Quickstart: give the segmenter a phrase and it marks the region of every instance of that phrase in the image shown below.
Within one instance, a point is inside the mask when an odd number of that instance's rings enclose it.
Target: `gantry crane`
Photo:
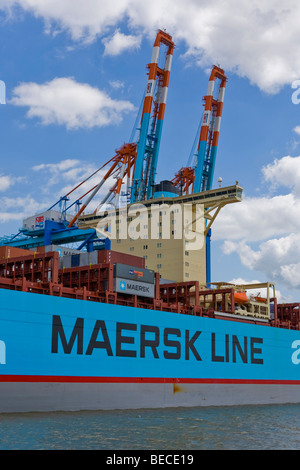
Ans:
[[[224,70],[217,66],[214,66],[211,72],[209,80],[207,94],[204,98],[204,110],[202,118],[196,156],[196,162],[194,166],[189,166],[181,168],[175,175],[172,181],[175,186],[181,188],[183,194],[196,193],[211,189],[212,185],[215,165],[223,106],[225,89],[227,79],[225,75]],[[214,97],[216,81],[218,81],[217,98]],[[191,162],[191,155],[188,161]]]
[[[113,176],[116,180],[99,205],[98,210],[110,200],[114,207],[118,207],[121,190],[126,178],[127,182],[128,198],[131,203],[151,198],[156,172],[160,144],[167,96],[174,45],[172,37],[162,30],[158,30],[154,44],[151,62],[148,66],[148,80],[143,105],[139,135],[137,142],[126,143],[117,151],[115,156],[102,166],[109,169],[98,185],[93,188],[91,194],[68,225],[72,227],[94,197],[109,178]],[[165,56],[164,69],[159,66],[162,53],[161,48],[162,44],[168,47]]]
[[[96,230],[79,230],[76,225],[79,217],[103,186],[110,178],[114,178],[112,185],[98,207],[102,207],[106,203],[110,203],[117,208],[123,185],[127,179],[127,202],[133,202],[151,198],[155,179],[158,157],[164,117],[174,45],[171,36],[164,31],[158,30],[154,43],[151,62],[148,66],[148,79],[143,104],[140,126],[137,141],[123,144],[113,157],[51,206],[46,212],[51,212],[56,206],[60,208],[55,215],[56,219],[48,220],[41,214],[39,218],[45,219],[45,224],[41,227],[35,222],[31,229],[23,229],[15,235],[1,243],[24,247],[55,243],[57,239],[61,244],[64,240],[68,242],[83,241],[82,246],[86,243],[92,241]],[[99,183],[87,191],[68,206],[68,202],[72,193],[98,173],[100,170],[104,170],[105,174]],[[76,214],[72,217],[66,213],[74,204],[76,208]],[[165,54],[164,63],[160,66],[163,59],[163,48],[167,48]]]
[[[166,103],[174,46],[172,37],[163,31],[159,30],[154,43],[151,62],[148,66],[149,71],[148,76],[148,80],[143,107],[139,140],[137,146],[137,155],[133,178],[131,194],[131,203],[151,198],[155,178],[160,144]],[[164,68],[161,68],[159,62],[162,44],[168,47],[165,56]]]
[[[225,75],[224,70],[217,66],[214,66],[211,72],[209,80],[207,94],[204,98],[204,109],[200,129],[200,136],[198,128],[197,135],[199,135],[195,165],[184,167],[177,172],[172,180],[173,185],[180,189],[181,194],[194,194],[212,189],[212,185],[215,165],[223,106],[225,89],[227,79]],[[206,238],[206,279],[207,283],[211,283],[211,228],[208,228]],[[187,164],[191,164],[194,156],[194,151],[197,141],[197,137],[196,138]],[[215,207],[206,207],[205,210],[208,214]],[[216,211],[216,215],[222,206],[219,206]],[[217,99],[213,96],[217,90]],[[218,88],[215,87],[217,79],[218,83]]]
[[[102,187],[110,178],[114,178],[113,183],[102,200],[99,208],[109,201],[116,209],[127,179],[127,202],[135,202],[150,199],[152,195],[155,178],[168,89],[174,44],[170,35],[163,31],[158,30],[154,44],[151,62],[148,66],[148,79],[143,104],[138,137],[135,142],[125,143],[117,150],[115,155],[91,175],[62,197],[48,211],[59,205],[61,216],[58,221],[46,221],[49,227],[41,237],[46,239],[46,231],[48,243],[55,240],[83,241],[82,246],[88,241],[92,241],[96,231],[87,231],[78,230],[76,226],[77,220]],[[175,186],[180,187],[182,194],[196,193],[210,189],[212,184],[223,105],[225,87],[227,79],[222,68],[214,66],[210,76],[207,94],[204,98],[204,109],[198,141],[195,165],[184,167],[177,173],[172,181]],[[72,193],[98,173],[101,169],[106,171],[100,182],[68,206],[67,202]],[[20,231],[29,237],[28,241],[14,239],[10,240],[16,244],[22,243],[31,245],[30,237],[39,235],[35,229],[32,233],[25,231]],[[76,204],[76,216],[67,215],[67,211]],[[214,98],[216,79],[219,83],[218,97]],[[162,48],[166,49],[164,55]]]
[[[107,180],[113,176],[116,180],[101,202],[100,207],[107,202],[109,198],[114,197],[114,206],[117,208],[123,182],[126,177],[130,179],[132,170],[136,160],[136,146],[135,142],[130,144],[124,144],[120,149],[116,151],[116,155],[105,164],[104,164],[102,168],[109,166],[109,168],[100,182],[84,195],[82,198],[91,192],[91,194],[70,222],[69,227],[73,226],[79,217]]]

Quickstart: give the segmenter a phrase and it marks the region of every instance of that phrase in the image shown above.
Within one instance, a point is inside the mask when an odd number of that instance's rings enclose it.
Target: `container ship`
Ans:
[[[174,407],[285,403],[300,403],[299,374],[300,361],[299,304],[277,305],[273,284],[237,287],[229,284],[219,285],[213,289],[199,288],[199,282],[162,283],[159,274],[144,267],[145,259],[108,250],[102,250],[92,254],[89,264],[83,266],[78,258],[90,255],[69,255],[72,267],[59,267],[61,260],[57,251],[32,252],[16,256],[13,248],[7,248],[13,256],[0,260],[0,412],[13,412]],[[266,297],[251,297],[248,289],[265,287]]]
[[[165,31],[158,31],[154,44],[137,138],[122,146],[107,163],[106,172],[99,183],[78,198],[77,189],[88,182],[88,177],[45,212],[25,219],[19,234],[0,239],[0,413],[16,412],[90,410],[293,403],[300,403],[300,330],[299,304],[278,304],[274,283],[239,285],[223,282],[213,283],[211,277],[211,228],[216,216],[228,203],[241,203],[242,189],[238,184],[212,189],[212,185],[226,81],[223,69],[214,66],[210,75],[197,146],[186,166],[181,168],[171,180],[154,184],[174,45],[171,37]],[[88,207],[111,176],[114,182],[97,209],[89,214]],[[186,235],[178,236],[182,223],[186,230],[184,209],[192,207],[188,233],[195,235],[196,245]],[[121,219],[121,199],[125,197],[126,217]],[[113,210],[109,217],[101,208],[109,202]],[[164,222],[170,213],[168,234],[164,236]],[[131,210],[134,206],[139,208],[138,225]],[[154,205],[160,205],[158,218],[150,211]],[[159,60],[162,47],[166,50],[164,63]],[[72,191],[76,197],[72,205],[70,200]],[[77,209],[71,216],[69,211],[73,205]],[[146,214],[146,219],[140,220],[142,209]],[[142,230],[148,230],[151,224],[151,237]],[[124,221],[128,236],[124,238],[124,225]],[[139,238],[134,230],[139,225]]]

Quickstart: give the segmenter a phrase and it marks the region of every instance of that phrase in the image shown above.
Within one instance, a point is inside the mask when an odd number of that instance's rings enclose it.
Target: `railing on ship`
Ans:
[[[237,295],[237,287],[230,284],[217,284],[217,288],[208,289],[204,286],[199,286],[199,282],[195,281],[161,284],[159,274],[155,273],[155,291],[154,298],[146,298],[135,295],[120,294],[114,291],[113,274],[113,263],[101,263],[89,266],[59,269],[59,256],[57,252],[40,253],[32,252],[32,255],[0,260],[0,289],[18,290],[27,292],[122,305],[127,306],[201,316],[264,324],[270,326],[300,330],[300,303],[286,304],[277,304],[276,298],[269,295],[265,298],[257,297],[241,304]],[[274,284],[267,283],[270,288]]]

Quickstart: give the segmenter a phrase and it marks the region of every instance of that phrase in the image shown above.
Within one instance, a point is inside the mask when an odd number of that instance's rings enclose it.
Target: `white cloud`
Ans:
[[[1,209],[0,214],[0,222],[4,223],[7,222],[16,220],[21,222],[23,219],[36,213],[47,209],[47,203],[45,202],[35,200],[31,195],[25,195],[27,196],[11,197],[4,197],[0,198],[0,205]]]
[[[109,2],[106,0],[11,0],[1,0],[0,7],[7,10],[11,13],[14,6],[20,6],[26,11],[32,13],[35,17],[44,19],[45,25],[45,31],[48,33],[56,34],[63,30],[67,30],[71,35],[74,40],[83,40],[88,42],[94,40],[96,36],[107,32],[107,28],[114,25],[123,18],[126,13],[128,0],[114,0]]]
[[[270,182],[273,187],[282,186],[293,188],[295,193],[300,196],[300,156],[296,157],[286,156],[280,159],[275,159],[274,162],[262,168],[262,172],[264,177],[267,182]]]
[[[299,289],[300,285],[300,262],[298,263],[294,263],[286,265],[281,266],[280,269],[280,273],[282,277],[284,282],[289,286]]]
[[[15,181],[21,181],[26,183],[33,180],[37,181],[33,189],[30,185],[31,194],[26,193],[28,186],[20,185],[14,193],[18,193],[13,197],[3,195],[0,199],[0,221],[2,224],[17,220],[21,226],[23,219],[46,210],[54,204],[59,201],[60,197],[65,195],[75,188],[68,198],[67,205],[70,205],[80,198],[100,182],[107,170],[108,169],[100,169],[96,172],[97,168],[91,163],[76,159],[66,159],[55,163],[48,163],[36,165],[30,169],[34,172],[38,174],[38,178],[28,173],[26,178],[18,176],[14,177]],[[92,211],[96,209],[102,199],[108,192],[115,180],[108,179],[89,206],[89,210]],[[74,204],[69,213],[76,213],[76,207]],[[9,176],[7,181],[5,178],[5,186],[12,182]],[[75,189],[78,185],[78,183],[85,181],[79,188]],[[53,209],[60,210],[58,205]],[[86,201],[86,196],[82,201]]]
[[[73,167],[78,165],[81,163],[80,160],[72,159],[67,159],[57,163],[46,164],[42,164],[34,166],[32,170],[37,171],[48,169],[54,173],[58,173],[62,171],[68,170]]]
[[[117,80],[113,80],[109,81],[110,86],[115,89],[123,89],[125,85],[123,81]]]
[[[196,0],[153,0],[149,3],[138,0],[116,0],[109,2],[101,0],[1,0],[0,8],[12,10],[14,5],[44,20],[46,32],[56,34],[61,31],[67,31],[74,41],[93,41],[98,37],[105,37],[123,22],[135,34],[124,36],[124,47],[130,38],[137,37],[141,34],[153,37],[157,28],[165,28],[178,44],[181,40],[185,43],[187,60],[196,62],[203,67],[210,67],[212,63],[220,63],[226,71],[234,71],[239,75],[245,77],[265,91],[272,93],[277,92],[281,86],[291,83],[300,77],[300,57],[298,49],[300,34],[298,19],[300,15],[300,3],[296,0],[288,0],[284,2],[277,0],[252,1],[228,0],[213,0],[207,2]],[[119,52],[122,45],[118,40],[123,36],[121,32],[106,45],[114,53]]]
[[[286,234],[295,230],[300,230],[300,220],[299,216],[300,210],[300,201],[293,193],[285,195],[280,195],[272,197],[254,197],[250,198],[245,196],[242,202],[226,206],[220,213],[214,223],[214,238],[218,240],[222,239],[233,240],[238,240],[245,239],[251,242],[265,240],[271,237]]]
[[[294,263],[298,258],[300,261],[300,233],[292,233],[284,237],[271,239],[261,243],[258,250],[253,250],[247,242],[243,241],[236,242],[230,241],[225,241],[224,246],[224,251],[226,254],[230,254],[234,251],[238,251],[243,264],[253,270],[259,270],[257,271],[268,270],[274,272],[278,270],[278,266],[282,266]]]
[[[7,190],[13,183],[13,178],[9,176],[5,175],[0,175],[0,191],[3,192]]]
[[[69,197],[68,205],[70,205],[80,198],[83,203],[88,198],[87,194],[82,200],[82,196],[89,192],[89,196],[93,188],[101,181],[107,170],[100,168],[97,172],[97,168],[93,164],[74,159],[66,159],[56,163],[49,163],[33,166],[33,170],[43,175],[43,181],[40,180],[41,192],[48,196],[51,186],[51,193],[56,195],[56,200],[59,201],[60,197],[65,195],[72,191]],[[89,206],[89,211],[95,210],[103,198],[109,191],[115,181],[113,178],[108,178],[95,198]],[[50,205],[55,204],[55,195]],[[73,212],[76,208],[73,205]],[[53,189],[56,185],[57,189]]]
[[[18,177],[9,175],[0,175],[0,192],[4,192],[6,191],[12,186],[16,183],[21,181],[25,178],[21,177]]]
[[[244,197],[242,202],[230,205],[221,211],[214,224],[214,238],[219,239],[234,240],[261,241],[274,237],[300,231],[300,156],[295,157],[285,156],[280,159],[276,159],[271,163],[263,167],[261,171],[265,184],[264,188],[272,193],[283,187],[286,189],[287,194],[277,194],[272,196],[254,197]]]
[[[225,241],[223,249],[225,254],[231,254],[237,252],[243,265],[247,267],[251,270],[258,271],[264,274],[268,280],[279,283],[291,288],[300,287],[300,233],[292,233],[287,236],[276,239],[271,239],[260,244],[257,250],[252,249],[248,242],[242,241],[237,242]]]
[[[270,184],[273,190],[284,187],[291,191],[285,195],[279,195],[266,197],[250,198],[245,197],[244,201],[225,207],[220,213],[215,223],[213,234],[215,239],[224,240],[223,247],[223,252],[228,255],[237,253],[242,264],[251,270],[262,273],[267,280],[274,281],[291,289],[300,288],[300,187],[299,183],[300,171],[300,157],[285,156],[262,168],[262,172],[265,182]]]
[[[126,50],[132,50],[137,49],[140,47],[142,36],[125,35],[120,32],[120,30],[116,30],[114,34],[110,37],[102,40],[105,46],[104,55],[110,55],[114,56],[122,53]]]
[[[42,191],[47,192],[51,186],[64,183],[69,182],[80,182],[80,178],[84,179],[83,178],[87,171],[92,170],[90,165],[84,166],[83,162],[79,160],[75,159],[66,159],[56,163],[48,163],[44,164],[36,165],[32,168],[35,172],[39,172],[45,176],[45,182],[42,188]]]
[[[100,127],[119,123],[122,119],[122,115],[132,111],[135,109],[132,103],[122,100],[118,101],[112,99],[104,92],[87,84],[82,84],[77,82],[72,78],[56,78],[44,84],[30,83],[22,83],[13,90],[13,97],[10,101],[12,105],[29,107],[26,117],[33,118],[37,118],[45,125],[53,124],[64,125],[69,129]]]

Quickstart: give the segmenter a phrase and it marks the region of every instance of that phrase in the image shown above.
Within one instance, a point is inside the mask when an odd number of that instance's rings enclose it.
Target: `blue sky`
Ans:
[[[146,64],[150,62],[154,37],[158,28],[165,28],[172,36],[176,45],[172,67],[158,167],[158,180],[171,179],[181,166],[186,165],[202,113],[202,99],[207,90],[208,74],[213,64],[219,64],[225,71],[228,78],[225,96],[214,183],[221,175],[224,187],[239,182],[244,189],[244,202],[224,208],[213,228],[213,280],[275,281],[281,299],[299,301],[300,271],[300,146],[300,105],[292,101],[292,95],[300,86],[292,88],[293,81],[300,79],[299,28],[297,22],[299,7],[295,1],[284,2],[284,9],[278,1],[244,2],[214,0],[210,3],[192,0],[185,2],[165,0],[148,2],[133,0],[115,0],[111,5],[101,0],[15,0],[0,0],[1,59],[0,64],[0,79],[6,83],[6,104],[1,106],[0,212],[1,236],[16,233],[24,217],[46,209],[70,188],[112,157],[116,149],[129,140],[141,101],[146,82]]]

